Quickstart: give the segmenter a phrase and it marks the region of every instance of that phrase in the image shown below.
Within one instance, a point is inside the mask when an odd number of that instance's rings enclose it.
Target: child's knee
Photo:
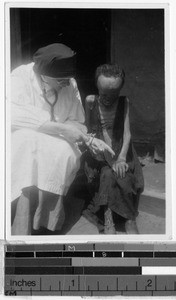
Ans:
[[[128,176],[128,174],[125,174],[127,175],[123,178],[118,177],[117,180],[118,185],[127,193],[130,193],[132,191],[132,187],[134,184],[134,178],[132,176]]]
[[[103,168],[102,167],[101,174],[101,179],[105,179],[108,178],[108,179],[112,177],[113,178],[114,177],[112,169],[107,166]]]

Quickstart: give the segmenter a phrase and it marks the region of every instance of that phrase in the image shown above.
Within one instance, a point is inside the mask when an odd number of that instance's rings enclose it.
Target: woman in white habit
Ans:
[[[81,156],[80,145],[90,148],[93,152],[108,151],[113,155],[115,154],[110,147],[102,141],[87,134],[87,130],[84,124],[85,120],[84,111],[74,75],[75,75],[76,53],[65,45],[56,43],[41,48],[36,51],[33,57],[33,62],[26,65],[22,65],[12,71],[11,76],[11,119],[12,131],[11,172],[11,187],[12,195],[11,214],[12,224],[11,235],[31,235],[33,229],[36,230],[43,228],[53,231],[61,229],[65,219],[63,205],[63,200],[79,169]],[[38,193],[37,198],[34,192],[37,188]]]

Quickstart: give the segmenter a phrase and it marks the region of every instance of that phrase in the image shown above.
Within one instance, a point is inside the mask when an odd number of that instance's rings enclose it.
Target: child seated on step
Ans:
[[[100,154],[96,155],[91,151],[87,152],[85,159],[85,170],[88,180],[88,184],[91,188],[92,200],[86,210],[84,210],[83,215],[96,223],[101,233],[108,234],[115,234],[118,227],[118,220],[122,218],[125,222],[125,230],[127,234],[139,234],[136,222],[136,218],[138,214],[138,206],[139,198],[144,186],[143,173],[136,153],[132,143],[130,130],[129,113],[129,99],[125,96],[121,96],[120,93],[125,81],[125,75],[123,70],[116,64],[103,64],[97,68],[95,75],[96,84],[98,91],[98,95],[90,95],[86,97],[85,107],[86,115],[86,121],[89,133],[98,138],[104,141],[112,148],[115,153],[114,157],[105,151]]]

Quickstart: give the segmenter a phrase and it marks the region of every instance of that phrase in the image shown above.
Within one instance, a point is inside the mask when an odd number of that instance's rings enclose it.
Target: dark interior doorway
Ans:
[[[18,12],[20,23],[21,47],[21,53],[22,63],[27,63],[32,60],[32,55],[38,48],[54,42],[64,43],[69,46],[77,52],[77,80],[79,89],[81,94],[83,100],[87,94],[94,92],[95,88],[94,81],[94,73],[97,66],[110,60],[110,38],[111,30],[110,26],[111,20],[111,10],[105,9],[72,9],[50,8],[52,9],[44,8],[11,8],[11,20],[12,20],[14,13]],[[11,31],[13,31],[14,24],[11,21]],[[13,44],[11,50],[13,52]]]
[[[129,96],[130,102],[130,121],[132,136],[135,143],[140,145],[140,154],[142,149],[142,155],[156,153],[160,160],[165,161],[165,48],[164,9],[102,9],[84,8],[80,9],[76,8],[16,8],[12,7],[10,11],[11,45],[11,68],[13,69],[23,63],[29,63],[32,59],[32,55],[37,49],[50,43],[60,42],[68,45],[77,52],[77,81],[83,104],[85,98],[88,94],[97,93],[94,81],[94,73],[97,66],[111,61],[119,64],[124,68],[126,75],[125,84],[122,91],[123,95]]]

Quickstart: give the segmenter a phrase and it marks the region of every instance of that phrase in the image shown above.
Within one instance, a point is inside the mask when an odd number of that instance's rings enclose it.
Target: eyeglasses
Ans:
[[[58,82],[63,82],[70,81],[70,78],[54,78],[52,79]]]
[[[72,78],[71,77],[57,78],[55,78],[47,76],[41,75],[43,82],[48,83],[48,81],[52,80],[55,81],[59,82],[68,81]]]

